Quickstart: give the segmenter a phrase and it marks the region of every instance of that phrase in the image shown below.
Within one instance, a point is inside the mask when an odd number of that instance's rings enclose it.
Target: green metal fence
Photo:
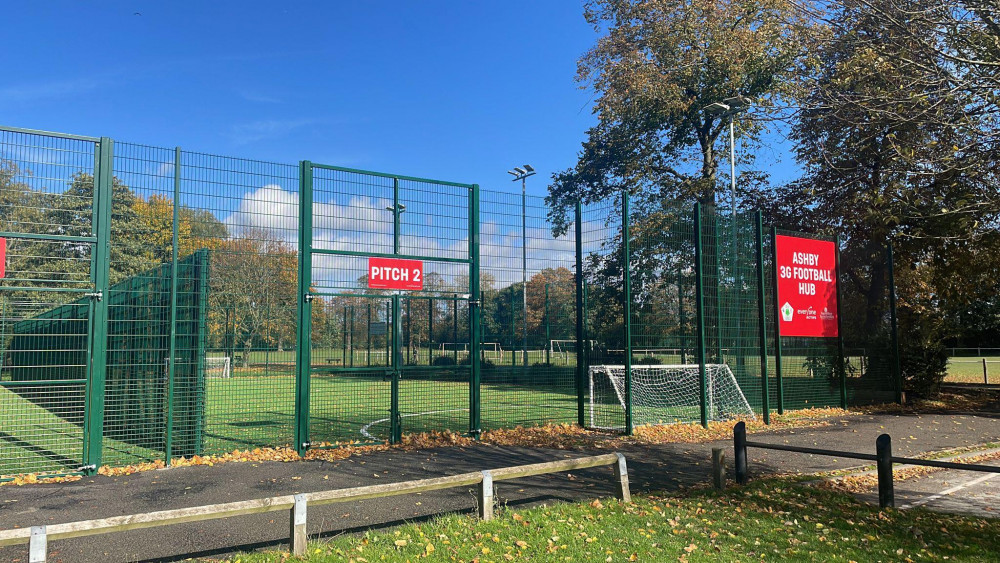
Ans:
[[[703,422],[735,415],[718,394],[734,391],[755,415],[804,407],[891,400],[899,391],[888,294],[864,332],[856,295],[845,296],[845,340],[774,338],[773,233],[755,214],[732,216],[708,208],[636,194],[584,205],[555,232],[543,199],[460,184],[302,162],[297,165],[242,159],[86,137],[0,128],[0,232],[6,251],[5,275],[0,281],[0,476],[31,472],[92,472],[98,467],[270,446],[305,449],[361,442],[398,441],[404,433],[446,430],[478,435],[482,430],[551,423],[571,423],[626,432],[646,423]],[[367,257],[417,258],[424,262],[424,290],[403,292],[368,288]]]

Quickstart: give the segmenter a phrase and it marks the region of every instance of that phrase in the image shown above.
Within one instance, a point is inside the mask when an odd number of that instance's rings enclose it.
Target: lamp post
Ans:
[[[525,164],[523,168],[517,167],[507,172],[515,177],[512,181],[521,181],[522,185],[522,305],[523,327],[523,367],[527,368],[528,364],[527,351],[528,346],[526,304],[526,248],[527,244],[526,233],[526,178],[536,174],[534,168],[530,165]]]
[[[727,98],[722,102],[715,102],[705,107],[706,112],[713,114],[718,114],[723,119],[728,117],[730,138],[729,141],[730,157],[732,212],[735,217],[737,205],[736,187],[735,164],[735,140],[734,119],[736,115],[749,109],[752,102],[750,99],[740,96]]]

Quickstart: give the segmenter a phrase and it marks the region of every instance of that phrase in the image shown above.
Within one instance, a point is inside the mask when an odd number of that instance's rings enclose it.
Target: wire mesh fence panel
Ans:
[[[95,287],[94,252],[97,231],[93,180],[97,156],[95,140],[0,129],[0,290],[0,476],[36,472],[75,472],[86,463],[84,441],[88,426],[87,393],[91,376],[89,358]]]
[[[621,201],[608,200],[583,207],[581,231],[583,254],[585,338],[584,360],[587,366],[587,378],[584,383],[585,401],[585,425],[597,429],[626,430],[625,403],[629,402],[627,396],[619,397],[612,386],[605,384],[605,379],[594,366],[624,365],[624,284]]]
[[[575,234],[572,228],[566,233],[553,233],[543,198],[495,191],[481,191],[482,313],[482,392],[484,429],[577,421],[576,369],[579,359],[575,331]]]
[[[176,174],[179,187],[178,253],[182,264],[188,256],[205,253],[208,261],[178,272],[178,310],[177,370],[173,381],[175,415],[171,439],[180,444],[195,443],[203,453],[217,453],[262,446],[291,445],[294,431],[297,306],[297,281],[298,167],[291,165],[233,158],[183,151]],[[221,363],[231,369],[206,371],[206,362]],[[185,403],[188,409],[186,419],[182,414]]]
[[[759,414],[763,405],[761,390],[759,279],[757,269],[757,237],[754,216],[749,214],[721,215],[716,213],[711,236],[706,238],[716,247],[714,254],[719,266],[711,271],[719,288],[715,292],[718,302],[714,321],[717,325],[719,361],[729,366],[755,414]]]
[[[630,204],[630,232],[629,263],[631,271],[631,348],[633,372],[632,403],[634,425],[697,421],[700,417],[699,378],[696,352],[697,340],[695,260],[694,245],[695,241],[692,206],[658,198],[635,197]],[[679,373],[662,385],[646,384],[648,374]],[[682,384],[693,380],[694,386]]]

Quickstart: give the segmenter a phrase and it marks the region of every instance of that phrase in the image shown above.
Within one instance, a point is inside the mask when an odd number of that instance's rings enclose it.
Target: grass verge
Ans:
[[[307,562],[355,561],[359,563],[381,561],[476,561],[480,563],[511,561],[740,561],[773,559],[811,561],[994,561],[1000,550],[1000,520],[975,518],[936,513],[920,509],[882,512],[843,493],[809,487],[788,479],[768,479],[721,493],[706,489],[666,495],[637,495],[630,505],[611,500],[538,507],[521,511],[503,510],[493,522],[479,522],[466,515],[448,515],[420,525],[406,525],[384,532],[339,537],[310,544]],[[268,563],[292,560],[286,551],[240,554],[225,560],[233,563]]]

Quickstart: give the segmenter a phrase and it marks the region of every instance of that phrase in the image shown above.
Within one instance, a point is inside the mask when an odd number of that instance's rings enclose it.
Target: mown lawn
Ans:
[[[638,496],[628,505],[609,499],[520,510],[502,509],[494,522],[479,522],[467,515],[447,515],[423,524],[407,525],[379,533],[371,532],[310,543],[308,562],[444,561],[477,561],[481,563],[511,561],[739,561],[760,560],[827,561],[997,561],[1000,556],[1000,520],[961,517],[920,510],[882,512],[847,495],[821,490],[786,480],[771,479],[721,493],[707,490],[667,495]],[[225,561],[244,563],[287,561],[287,551],[236,555]]]

